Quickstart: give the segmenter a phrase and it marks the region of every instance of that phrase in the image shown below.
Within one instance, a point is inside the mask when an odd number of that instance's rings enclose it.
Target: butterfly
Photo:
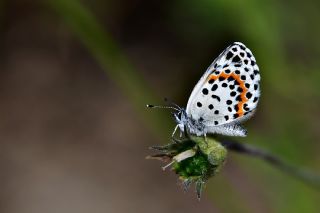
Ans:
[[[187,129],[188,133],[206,137],[207,134],[219,134],[229,136],[238,136],[245,137],[248,131],[240,125],[252,116],[256,110],[260,95],[260,72],[254,56],[250,50],[245,45],[240,42],[234,42],[223,51],[213,62],[208,68],[196,85],[193,90],[188,101],[186,109],[177,106],[173,107],[176,111],[174,115],[177,125],[173,133],[173,136],[179,127],[181,133]]]

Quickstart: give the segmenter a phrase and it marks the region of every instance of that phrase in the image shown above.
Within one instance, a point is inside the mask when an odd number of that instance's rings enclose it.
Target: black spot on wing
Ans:
[[[230,51],[229,51],[226,56],[226,60],[228,60],[233,57],[234,54]]]
[[[221,76],[219,77],[219,81],[224,81],[225,79],[225,77]]]
[[[231,98],[232,97],[236,96],[237,93],[234,91],[233,90],[230,94]],[[239,88],[240,88],[240,87],[239,86]]]
[[[204,88],[202,91],[203,94],[206,95],[207,95],[209,91],[208,90],[207,88]]]
[[[236,81],[235,80],[234,85],[240,85],[238,81]]]
[[[230,81],[234,81],[236,79],[234,77],[230,76],[229,76],[227,80],[230,82]]]
[[[216,99],[220,102],[221,101],[220,97],[216,95],[215,95],[210,96],[214,99]]]
[[[241,61],[241,59],[237,54],[232,60],[233,63],[237,63]]]
[[[248,92],[247,91],[246,97],[249,99],[252,97],[252,93]]]
[[[254,74],[251,74],[250,76],[251,80],[254,80]]]
[[[240,49],[245,50],[247,48],[245,46],[241,45],[239,45]]]
[[[240,101],[238,102],[242,101],[241,95],[239,95],[236,97],[236,101]]]
[[[251,109],[248,108],[248,104],[244,104],[243,108],[245,111],[249,111]]]
[[[211,89],[211,91],[215,91],[218,87],[218,85],[216,84],[214,84]]]
[[[208,82],[209,84],[213,84],[215,80],[214,79],[210,79]]]

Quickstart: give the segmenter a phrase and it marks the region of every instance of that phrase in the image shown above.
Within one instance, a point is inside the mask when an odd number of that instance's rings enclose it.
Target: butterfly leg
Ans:
[[[207,136],[205,132],[203,133],[204,137],[204,140],[206,145],[208,146]]]
[[[180,125],[176,125],[173,132],[171,136],[171,138],[174,138],[174,136],[179,126]],[[180,134],[181,134],[181,133],[180,132]]]

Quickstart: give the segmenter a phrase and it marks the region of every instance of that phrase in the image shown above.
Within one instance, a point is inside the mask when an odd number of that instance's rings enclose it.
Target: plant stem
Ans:
[[[307,184],[317,187],[320,191],[320,176],[312,172],[292,165],[284,161],[278,157],[271,153],[267,151],[250,145],[244,144],[235,141],[231,141],[229,140],[227,141],[223,141],[220,143],[228,149],[228,150],[255,157],[259,158],[267,162],[271,165],[276,167],[282,171],[287,173],[292,176],[300,180],[301,180]]]

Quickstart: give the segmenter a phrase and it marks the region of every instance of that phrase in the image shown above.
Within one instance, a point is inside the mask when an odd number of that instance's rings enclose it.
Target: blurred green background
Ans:
[[[103,1],[49,0],[44,1],[24,0],[5,0],[0,3],[0,63],[1,67],[0,78],[0,161],[1,175],[0,212],[78,212],[294,212],[319,212],[320,192],[257,159],[230,153],[221,174],[211,179],[207,185],[202,200],[198,202],[193,190],[185,194],[173,173],[161,170],[161,163],[143,159],[149,154],[148,146],[168,143],[174,123],[169,112],[145,109],[145,103],[162,104],[162,97],[168,97],[184,107],[192,89],[205,70],[224,48],[234,41],[241,41],[253,51],[260,67],[262,80],[262,95],[256,115],[247,124],[248,136],[239,141],[267,149],[293,164],[320,172],[320,111],[320,71],[320,28],[318,24],[320,17],[320,2],[310,0],[300,1],[208,0],[172,1],[134,0]]]

